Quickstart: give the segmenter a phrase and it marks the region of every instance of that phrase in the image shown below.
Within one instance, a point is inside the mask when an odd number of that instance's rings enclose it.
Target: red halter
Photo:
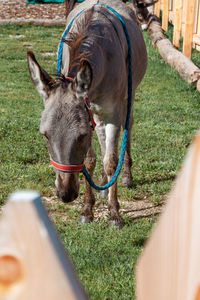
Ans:
[[[50,162],[53,166],[56,169],[63,172],[79,172],[83,170],[84,166],[83,164],[81,165],[66,165],[60,164],[56,162],[52,159],[50,157]],[[89,115],[90,119],[90,125],[93,131],[96,125],[96,124],[94,120],[92,111],[90,107],[90,101],[88,97],[88,95],[85,99],[85,105]],[[75,81],[72,78],[68,77],[65,78],[69,80],[71,81]]]
[[[65,172],[79,172],[83,170],[84,166],[85,165],[63,165],[56,162],[51,159],[50,158],[50,162],[54,167],[55,168],[60,171]]]

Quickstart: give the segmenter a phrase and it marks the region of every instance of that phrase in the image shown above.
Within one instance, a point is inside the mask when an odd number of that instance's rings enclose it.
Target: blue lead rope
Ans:
[[[83,172],[84,175],[91,186],[92,187],[97,190],[103,190],[107,189],[113,185],[116,182],[120,172],[122,168],[123,163],[126,149],[128,138],[128,133],[130,124],[130,120],[132,103],[132,55],[131,42],[127,27],[125,22],[121,15],[111,7],[103,4],[96,4],[96,5],[105,7],[117,16],[121,23],[122,24],[127,41],[128,45],[128,59],[129,63],[128,76],[128,95],[127,110],[127,114],[124,132],[122,141],[121,150],[117,167],[115,173],[111,179],[106,185],[102,186],[97,186],[92,179],[90,175],[87,171],[86,167],[84,167]],[[74,17],[66,29],[61,40],[59,48],[58,55],[57,74],[59,75],[61,71],[62,56],[64,40],[75,19],[84,11],[81,11]]]

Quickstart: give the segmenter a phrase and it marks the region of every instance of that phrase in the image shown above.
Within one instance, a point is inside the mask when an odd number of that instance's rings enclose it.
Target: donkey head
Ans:
[[[148,26],[151,21],[152,14],[148,9],[148,7],[153,6],[156,2],[157,4],[158,0],[133,0],[133,6],[138,20],[141,25],[142,29],[147,29]]]
[[[54,81],[47,73],[37,62],[33,53],[28,51],[28,65],[31,78],[38,92],[43,99],[45,108],[43,112],[40,126],[40,130],[47,140],[48,149],[51,159],[59,164],[68,165],[79,165],[83,164],[86,155],[91,143],[92,134],[90,125],[89,116],[85,106],[85,98],[88,92],[92,79],[92,70],[87,60],[82,59],[80,63],[79,69],[73,81],[68,80],[63,77]],[[73,172],[65,173],[56,169],[56,179],[55,183],[57,191],[57,195],[65,202],[73,201],[78,195],[79,189],[78,172]]]

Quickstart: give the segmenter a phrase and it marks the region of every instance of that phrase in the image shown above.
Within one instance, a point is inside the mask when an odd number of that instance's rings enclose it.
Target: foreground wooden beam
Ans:
[[[175,183],[173,190],[169,196],[165,210],[161,217],[159,222],[154,231],[152,236],[148,242],[142,255],[139,260],[137,267],[137,300],[200,300],[200,134],[199,132],[190,148],[183,167]]]
[[[161,25],[159,20],[154,18],[149,25],[149,33],[153,44],[158,50],[163,59],[172,67],[176,69],[179,73],[189,84],[196,85],[198,90],[200,91],[200,69],[187,57],[175,48],[172,44],[165,36],[163,33]]]
[[[12,300],[72,300],[79,299],[83,300],[88,299],[78,280],[73,267],[51,223],[41,202],[39,193],[34,192],[17,192],[10,197],[3,211],[3,215],[0,221],[0,299],[5,300],[11,299]]]

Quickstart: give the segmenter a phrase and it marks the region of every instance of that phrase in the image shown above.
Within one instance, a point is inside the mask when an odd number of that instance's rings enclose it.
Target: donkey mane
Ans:
[[[83,42],[88,36],[88,32],[87,31],[89,26],[92,25],[92,19],[94,11],[94,7],[93,7],[87,11],[83,16],[79,22],[79,19],[76,23],[77,30],[72,32],[69,32],[67,38],[64,39],[64,42],[69,46],[70,56],[69,69],[69,73],[75,67],[79,65],[79,62],[82,58],[86,58],[91,55],[91,53],[87,51],[83,51],[82,53],[77,53],[79,48]]]
[[[59,76],[54,79],[51,79],[51,81],[49,83],[52,88],[56,88],[61,85],[65,85],[67,83],[72,82],[63,75],[65,74],[60,73]]]

